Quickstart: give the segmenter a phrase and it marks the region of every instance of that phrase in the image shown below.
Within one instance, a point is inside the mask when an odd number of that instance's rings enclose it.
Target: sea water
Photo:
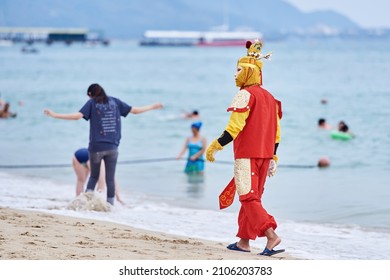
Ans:
[[[217,153],[215,163],[206,163],[204,176],[187,176],[183,171],[186,160],[173,160],[182,149],[186,137],[190,136],[190,121],[182,119],[183,111],[199,110],[203,125],[201,132],[210,142],[221,134],[230,118],[226,110],[237,90],[233,76],[238,58],[246,53],[244,48],[167,48],[140,47],[134,42],[114,42],[108,47],[80,45],[35,45],[39,52],[34,54],[21,53],[21,45],[0,48],[0,90],[2,99],[11,102],[11,111],[18,113],[15,119],[0,119],[0,206],[48,211],[54,213],[113,221],[141,228],[219,241],[228,244],[236,240],[238,198],[231,207],[222,211],[218,210],[218,195],[233,176],[232,144]],[[390,259],[390,150],[390,111],[389,68],[390,58],[388,41],[370,41],[313,40],[301,41],[266,42],[263,52],[274,51],[273,60],[264,62],[264,87],[283,103],[282,140],[278,152],[280,165],[275,176],[267,180],[263,201],[265,207],[276,219],[283,246],[293,256],[312,259]],[[110,212],[76,211],[66,209],[75,195],[75,176],[71,166],[72,156],[75,150],[88,145],[89,123],[83,120],[75,121],[56,120],[43,115],[43,109],[48,108],[60,113],[77,112],[87,100],[86,90],[90,83],[100,83],[108,94],[119,98],[133,106],[140,106],[162,101],[164,109],[122,118],[122,137],[116,176],[124,205],[116,204]],[[317,125],[318,118],[324,118],[335,128],[341,119],[346,122],[356,137],[348,142],[331,139],[329,131],[318,130]],[[332,163],[324,170],[316,167],[318,160],[326,155]],[[265,245],[265,239],[258,239],[252,245],[260,251]],[[29,168],[17,168],[25,164]]]

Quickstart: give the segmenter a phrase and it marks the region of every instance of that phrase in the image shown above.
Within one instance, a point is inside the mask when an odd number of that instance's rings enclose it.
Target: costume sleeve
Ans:
[[[243,129],[245,127],[246,121],[250,113],[250,107],[253,101],[249,92],[245,90],[240,90],[235,96],[230,106],[227,110],[232,112],[230,119],[227,125],[225,130],[222,134],[218,140],[221,146],[224,146],[234,140],[237,136]]]
[[[234,140],[241,131],[242,131],[245,126],[246,122],[247,117],[248,118],[250,112],[249,110],[241,113],[237,112],[232,112],[229,122],[225,130],[231,135]]]
[[[277,116],[277,130],[276,134],[275,143],[280,143],[281,138],[280,125],[280,119],[278,115]]]

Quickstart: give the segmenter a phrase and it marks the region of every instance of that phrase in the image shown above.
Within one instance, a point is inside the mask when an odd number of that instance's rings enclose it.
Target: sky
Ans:
[[[390,1],[388,0],[283,0],[292,4],[302,11],[307,12],[318,10],[334,10],[346,16],[362,27],[367,28],[383,27],[390,28]]]

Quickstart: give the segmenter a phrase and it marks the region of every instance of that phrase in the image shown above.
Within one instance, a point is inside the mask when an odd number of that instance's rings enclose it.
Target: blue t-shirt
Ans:
[[[132,107],[118,99],[113,97],[108,97],[108,103],[97,103],[92,99],[88,100],[85,105],[81,108],[79,112],[82,113],[85,120],[90,120],[90,134],[89,151],[93,152],[97,152],[116,149],[119,145],[121,137],[121,116],[126,117],[131,110]]]

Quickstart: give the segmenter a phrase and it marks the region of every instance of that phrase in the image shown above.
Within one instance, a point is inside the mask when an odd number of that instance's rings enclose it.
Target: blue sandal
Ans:
[[[233,243],[227,246],[228,249],[231,250],[239,251],[244,252],[250,252],[250,250],[246,250],[242,249],[237,246],[237,242],[235,243]]]
[[[275,250],[271,249],[273,250],[269,250],[268,248],[265,248],[263,252],[258,254],[259,255],[266,256],[270,256],[280,253],[285,252],[285,249]]]

